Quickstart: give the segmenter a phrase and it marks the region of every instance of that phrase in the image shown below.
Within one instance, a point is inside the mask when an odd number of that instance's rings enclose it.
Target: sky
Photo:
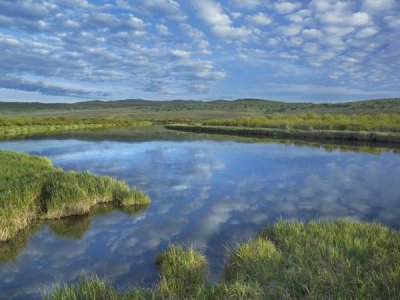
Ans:
[[[199,100],[257,98],[287,101],[338,102],[353,100],[400,97],[400,0],[363,0],[341,1],[322,0],[304,1],[234,0],[113,0],[0,0],[0,101],[72,102],[97,99],[108,100],[135,98],[154,100],[187,99]]]

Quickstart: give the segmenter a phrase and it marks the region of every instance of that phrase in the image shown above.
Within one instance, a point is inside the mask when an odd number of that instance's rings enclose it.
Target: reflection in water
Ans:
[[[17,150],[50,157],[54,164],[68,170],[86,170],[99,174],[107,174],[124,180],[148,193],[152,200],[151,205],[139,214],[135,212],[117,211],[101,206],[89,216],[53,221],[45,225],[37,225],[30,233],[22,234],[9,248],[0,246],[0,295],[5,298],[34,298],[57,282],[74,282],[83,275],[95,273],[116,286],[123,287],[129,285],[151,286],[158,278],[158,272],[153,259],[171,243],[190,244],[203,248],[210,261],[211,271],[215,279],[223,265],[226,246],[256,233],[263,225],[274,222],[278,218],[308,220],[314,218],[335,218],[340,217],[378,221],[395,228],[400,228],[400,192],[398,188],[400,165],[400,156],[388,151],[372,154],[334,148],[329,152],[323,149],[289,144],[239,142],[218,140],[153,140],[101,141],[66,139],[3,141],[0,148]]]

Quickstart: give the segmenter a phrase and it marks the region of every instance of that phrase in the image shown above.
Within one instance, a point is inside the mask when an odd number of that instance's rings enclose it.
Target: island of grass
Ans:
[[[400,233],[380,225],[346,220],[333,221],[302,223],[288,223],[281,221],[264,229],[258,236],[240,244],[228,253],[227,262],[221,279],[215,283],[207,282],[207,262],[205,256],[191,248],[185,249],[179,246],[172,246],[156,260],[161,269],[161,277],[155,289],[132,289],[124,291],[114,289],[97,278],[92,278],[75,285],[65,285],[56,288],[46,299],[398,299],[400,294]]]
[[[48,159],[15,152],[0,151],[0,242],[9,240],[13,237],[22,229],[26,228],[35,219],[53,219],[88,213],[91,207],[97,204],[110,202],[118,206],[126,206],[148,204],[149,198],[140,191],[128,187],[125,183],[107,176],[96,176],[88,173],[66,172],[53,166]]]
[[[387,113],[351,115],[337,114],[304,114],[272,114],[260,117],[226,118],[210,120],[195,124],[173,124],[165,126],[168,129],[191,132],[222,134],[227,135],[257,137],[278,138],[291,138],[295,139],[349,141],[371,142],[378,143],[400,143],[400,114],[396,113],[391,114]]]

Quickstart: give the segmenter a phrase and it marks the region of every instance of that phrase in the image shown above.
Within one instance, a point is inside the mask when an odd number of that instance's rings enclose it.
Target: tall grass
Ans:
[[[65,172],[52,166],[51,162],[47,159],[9,151],[0,151],[0,241],[5,241],[16,235],[17,232],[26,227],[35,219],[39,218],[50,219],[88,213],[91,207],[100,203],[111,202],[119,206],[144,204],[149,202],[148,197],[135,189],[131,189],[124,183],[107,176],[97,176],[87,173]]]
[[[156,261],[161,269],[161,277],[157,288],[166,298],[178,298],[182,299],[190,297],[194,293],[203,286],[206,280],[207,268],[206,258],[201,254],[196,252],[193,248],[185,249],[179,246],[172,246],[164,253],[159,256]]]
[[[311,222],[307,224],[279,222],[263,230],[258,236],[240,244],[236,248],[229,251],[224,273],[219,282],[211,283],[206,281],[206,258],[192,249],[185,250],[181,247],[171,246],[157,261],[161,267],[160,283],[152,290],[138,289],[123,291],[118,291],[106,285],[97,278],[82,282],[76,286],[68,285],[57,287],[48,299],[126,299],[398,299],[400,294],[400,233],[377,224],[370,224],[344,220],[337,221]]]
[[[257,127],[268,128],[292,129],[313,130],[337,130],[360,131],[372,131],[395,132],[400,132],[400,113],[395,113],[391,114],[387,113],[350,115],[340,114],[325,114],[303,113],[301,114],[271,114],[264,117],[254,117],[234,118],[216,119],[203,122],[204,125],[229,126]]]
[[[395,143],[400,144],[400,132],[383,132],[361,131],[333,130],[312,130],[290,129],[272,128],[250,127],[228,126],[191,125],[167,125],[166,128],[169,129],[186,132],[205,133],[214,134],[263,138],[308,140],[315,141],[338,141],[379,143],[385,143],[390,144]]]
[[[9,118],[0,118],[0,138],[18,136],[38,134],[43,134],[55,132],[60,132],[80,130],[91,129],[103,129],[117,127],[134,127],[149,126],[153,123],[149,121],[143,121],[127,118],[96,118],[92,117],[88,118],[66,117],[61,117],[53,118],[49,117],[39,118],[13,117],[14,118],[7,117]]]

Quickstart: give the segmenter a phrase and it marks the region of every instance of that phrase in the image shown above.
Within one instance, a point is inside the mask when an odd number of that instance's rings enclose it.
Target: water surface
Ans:
[[[0,142],[0,148],[47,156],[57,166],[66,170],[89,171],[96,174],[110,175],[123,180],[147,193],[153,201],[147,208],[119,211],[105,206],[96,208],[90,215],[37,224],[6,245],[0,245],[0,299],[35,299],[58,282],[74,282],[86,274],[97,274],[116,287],[137,286],[152,286],[160,275],[154,263],[155,257],[171,243],[193,245],[203,250],[209,260],[212,278],[218,278],[224,262],[226,252],[225,247],[253,235],[263,226],[279,219],[302,220],[333,218],[345,218],[380,222],[394,228],[400,228],[400,156],[390,151],[375,150],[366,152],[368,148],[358,148],[316,147],[308,145],[283,144],[275,142],[247,142],[211,139],[187,134],[154,135],[135,137],[111,135],[107,138],[98,133],[93,136],[82,134],[14,140]]]

